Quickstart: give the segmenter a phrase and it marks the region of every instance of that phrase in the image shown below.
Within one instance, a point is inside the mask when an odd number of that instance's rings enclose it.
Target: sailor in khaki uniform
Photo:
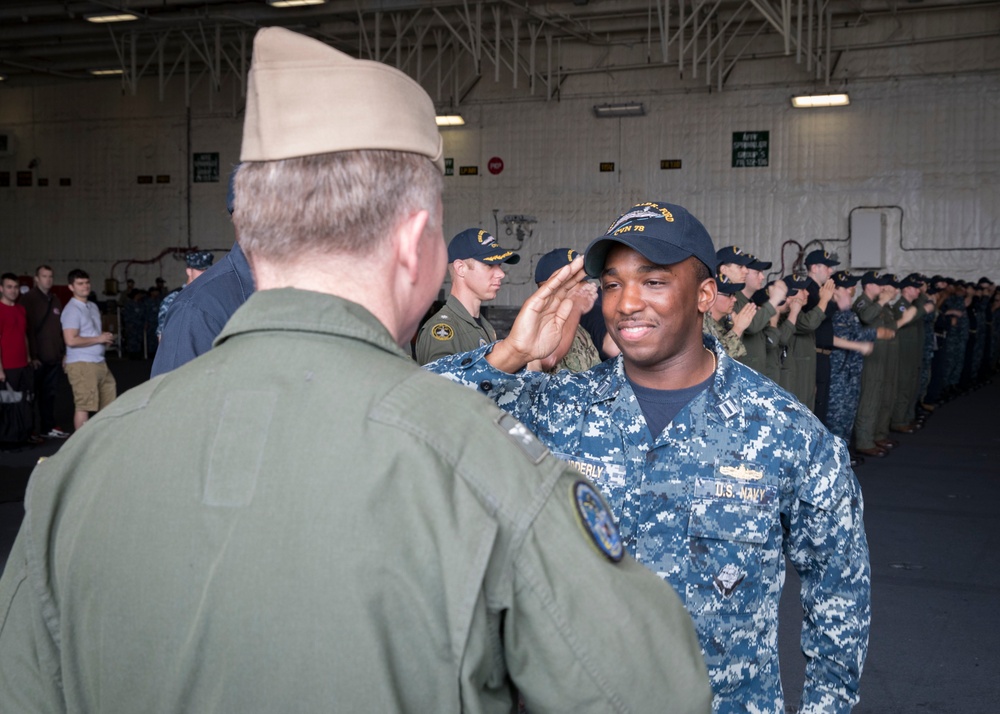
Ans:
[[[501,265],[519,263],[520,255],[512,250],[500,247],[495,238],[484,229],[470,228],[457,234],[448,245],[448,271],[451,278],[451,294],[442,309],[423,324],[417,337],[416,356],[419,363],[424,364],[444,356],[477,348],[494,342],[497,338],[496,330],[481,313],[481,305],[494,299],[506,275]]]
[[[33,473],[25,518],[0,583],[0,694],[3,712],[514,712],[519,696],[532,712],[671,712],[708,714],[711,692],[690,619],[673,590],[629,557],[603,498],[581,474],[555,457],[517,421],[477,394],[419,369],[402,350],[441,284],[445,267],[441,200],[442,146],[429,96],[405,74],[383,64],[351,58],[320,42],[278,27],[256,34],[235,196],[238,239],[254,270],[257,291],[233,316],[210,352],[123,395]]]

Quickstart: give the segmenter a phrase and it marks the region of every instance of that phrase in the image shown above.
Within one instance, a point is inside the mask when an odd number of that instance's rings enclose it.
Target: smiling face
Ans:
[[[708,269],[694,257],[666,266],[654,264],[632,248],[617,244],[608,252],[601,278],[603,294],[603,312],[609,335],[622,351],[626,370],[630,377],[645,384],[655,381],[652,376],[666,369],[679,357],[703,349],[702,334],[703,316],[710,308],[716,296],[715,280],[708,275]]]

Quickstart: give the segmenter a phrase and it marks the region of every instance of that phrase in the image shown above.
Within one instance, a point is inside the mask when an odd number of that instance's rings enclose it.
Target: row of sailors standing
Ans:
[[[852,446],[854,465],[862,463],[865,456],[882,458],[900,443],[889,434],[915,432],[939,403],[982,383],[997,369],[1000,358],[1000,293],[986,276],[974,284],[937,275],[930,278],[916,272],[903,277],[871,270],[859,276],[835,269],[839,262],[835,254],[815,249],[805,257],[806,276],[790,275],[764,286],[765,273],[772,265],[731,245],[718,251],[718,299],[705,318],[705,331],[716,336],[731,356],[777,382],[815,413],[831,431]]]

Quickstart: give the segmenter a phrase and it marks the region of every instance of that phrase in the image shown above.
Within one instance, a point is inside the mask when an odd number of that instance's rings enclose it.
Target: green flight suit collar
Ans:
[[[463,321],[477,329],[481,327],[476,320],[460,301],[458,298],[450,294],[445,304],[445,309],[450,310],[454,318]]]
[[[243,334],[276,331],[309,332],[347,337],[361,340],[406,359],[408,355],[397,345],[388,331],[376,317],[361,305],[336,296],[291,288],[257,291],[234,314],[213,343],[215,348],[230,338]]]

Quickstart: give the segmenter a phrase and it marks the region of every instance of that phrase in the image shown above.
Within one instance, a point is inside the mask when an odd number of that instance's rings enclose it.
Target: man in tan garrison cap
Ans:
[[[530,712],[709,712],[711,694],[690,621],[672,589],[626,555],[607,506],[587,480],[547,452],[531,433],[479,395],[417,368],[402,348],[441,286],[446,255],[441,226],[442,146],[429,96],[403,73],[379,63],[355,60],[318,41],[274,27],[257,33],[250,73],[240,170],[235,178],[235,222],[258,289],[229,321],[210,352],[120,397],[34,472],[27,514],[0,584],[0,681],[4,712],[513,712],[520,697]]]

